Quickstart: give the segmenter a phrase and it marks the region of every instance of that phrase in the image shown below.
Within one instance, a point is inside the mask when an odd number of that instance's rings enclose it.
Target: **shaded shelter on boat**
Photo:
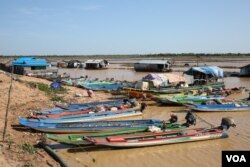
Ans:
[[[167,73],[167,74],[160,73],[160,74],[153,73],[149,73],[140,80],[142,81],[138,81],[135,87],[136,88],[144,90],[148,90],[152,88],[159,88],[159,89],[163,87],[167,87],[171,85],[175,85],[181,82],[182,83],[186,83],[186,79],[182,76],[180,75]]]
[[[224,75],[223,69],[220,68],[216,66],[201,66],[197,67],[192,67],[188,70],[184,72],[184,74],[191,75],[192,75],[194,80],[193,84],[196,85],[211,83],[218,82],[218,79],[223,79]]]

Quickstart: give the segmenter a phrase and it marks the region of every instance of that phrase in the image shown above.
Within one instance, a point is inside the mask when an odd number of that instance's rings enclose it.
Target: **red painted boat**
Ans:
[[[36,119],[41,118],[56,118],[64,116],[69,116],[83,114],[87,114],[94,111],[90,110],[81,110],[72,112],[68,111],[64,110],[66,111],[56,114],[50,114],[40,115],[31,113],[30,116],[32,118],[38,118]]]
[[[104,138],[96,137],[87,137],[83,138],[91,142],[96,145],[100,145],[105,146],[122,148],[139,147],[151,146],[160,145],[171,144],[175,143],[190,142],[197,141],[214,139],[223,138],[228,138],[228,134],[224,131],[230,128],[231,126],[235,126],[231,118],[223,118],[222,121],[221,126],[220,126],[213,128],[196,128],[183,130],[179,130],[164,132],[155,132],[144,134],[138,134],[119,136],[112,136]]]
[[[88,110],[84,109],[86,110],[73,111],[75,112],[65,110],[65,111],[55,114],[38,114],[32,113],[30,114],[30,118],[40,119],[44,118],[42,119],[49,118],[58,118],[64,116],[70,116],[83,114],[87,114],[91,112],[93,113],[94,112],[98,112],[98,111],[90,110],[89,108]],[[124,106],[120,106],[116,112],[119,111],[124,112],[122,111],[133,110],[131,109],[135,110],[137,110],[140,108],[138,107],[131,108]],[[99,111],[100,112],[105,112],[109,110],[107,110]]]

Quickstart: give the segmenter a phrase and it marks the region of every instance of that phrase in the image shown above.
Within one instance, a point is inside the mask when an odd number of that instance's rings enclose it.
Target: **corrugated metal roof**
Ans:
[[[141,64],[172,64],[167,60],[142,60],[137,63]]]
[[[244,68],[248,68],[250,65],[249,63],[248,65],[246,65],[242,67],[240,67],[240,69]]]
[[[18,58],[16,60],[12,61],[12,65],[21,66],[27,67],[30,66],[47,66],[49,65],[47,61],[44,59],[37,59],[33,57],[22,57]]]
[[[89,59],[91,60],[87,60],[85,63],[91,64],[95,64],[100,63],[104,60],[102,59]]]

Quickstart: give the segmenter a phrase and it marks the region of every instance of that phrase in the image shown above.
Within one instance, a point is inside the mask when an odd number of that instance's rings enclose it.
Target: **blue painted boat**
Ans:
[[[209,104],[207,105],[188,105],[188,107],[190,107],[193,111],[202,112],[222,112],[239,111],[250,111],[250,105],[242,104],[244,105],[236,104]]]
[[[68,123],[42,123],[38,121],[34,122],[33,120],[27,119],[20,119],[20,124],[42,132],[59,133],[72,133],[91,132],[100,131],[115,130],[133,128],[141,128],[145,127],[146,128],[149,126],[160,126],[163,122],[159,120],[148,119],[138,120],[129,120],[109,121],[94,121],[88,122]]]
[[[115,106],[119,106],[123,103],[123,99],[118,99],[114,100],[104,101],[95,102],[74,104],[63,105],[61,104],[56,104],[56,107],[59,107],[54,109],[43,111],[38,111],[34,112],[35,116],[37,114],[43,115],[52,114],[59,114],[66,111],[67,112],[76,112],[80,110],[86,110],[94,106],[99,105],[104,105],[108,107]]]
[[[59,107],[65,109],[87,109],[94,106],[99,105],[103,105],[111,107],[112,106],[119,106],[123,103],[123,99],[116,99],[114,100],[104,101],[94,102],[84,103],[80,104],[82,103],[76,104],[78,103],[74,104],[69,104],[65,106],[66,105],[56,105],[56,107]]]
[[[142,112],[131,110],[126,110],[128,111],[120,112],[122,111],[114,112],[110,112],[112,111],[107,112],[91,113],[87,114],[83,114],[66,116],[55,118],[45,118],[33,119],[29,119],[30,122],[34,122],[35,123],[39,122],[44,123],[74,123],[78,122],[95,121],[104,120],[120,118],[125,117],[135,116],[139,116],[142,115]],[[19,123],[22,124],[23,120],[26,120],[26,118],[19,117]]]

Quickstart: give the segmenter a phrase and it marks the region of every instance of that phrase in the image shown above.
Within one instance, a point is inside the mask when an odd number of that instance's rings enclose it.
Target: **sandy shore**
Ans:
[[[39,149],[37,154],[30,154],[24,151],[22,147],[26,142],[32,145],[36,145],[40,140],[43,134],[39,133],[34,133],[18,131],[11,128],[11,125],[18,125],[18,116],[27,116],[33,111],[37,110],[53,108],[54,104],[50,99],[51,97],[45,93],[41,91],[36,88],[32,88],[27,82],[37,82],[41,83],[50,84],[50,82],[42,79],[23,76],[15,76],[13,82],[13,87],[11,93],[11,97],[9,114],[7,134],[6,140],[14,142],[8,150],[8,143],[1,143],[0,150],[0,164],[6,164],[3,166],[11,166],[15,167],[18,166],[22,166],[30,163],[35,166],[39,166],[43,167],[52,165],[53,166],[58,166],[58,164],[52,159],[43,150]],[[62,96],[65,102],[83,103],[84,102],[95,101],[110,98],[111,96],[110,94],[101,92],[95,93],[95,97],[91,98],[88,98],[85,90],[73,87],[66,86],[67,94],[59,95]],[[10,83],[10,78],[7,74],[0,73],[0,126],[1,131],[0,136],[1,141],[2,139],[2,134],[4,123],[4,119],[7,101],[8,90]],[[82,94],[84,97],[75,97],[75,93]]]

